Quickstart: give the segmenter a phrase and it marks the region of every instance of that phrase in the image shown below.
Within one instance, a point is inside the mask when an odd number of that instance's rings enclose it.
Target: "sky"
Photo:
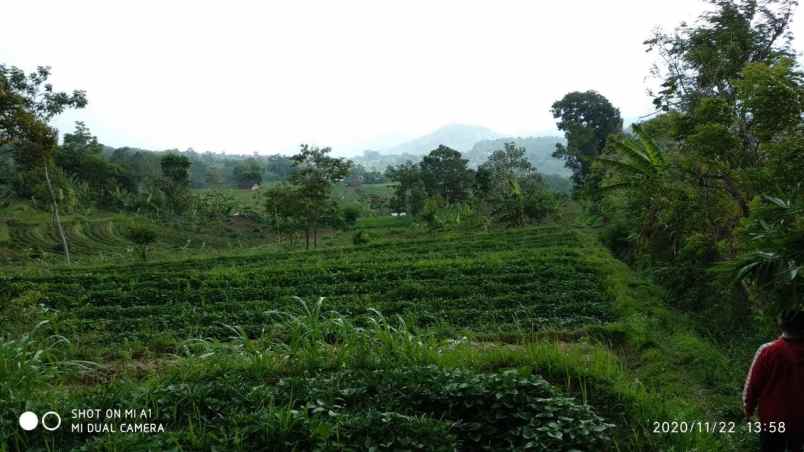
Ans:
[[[73,130],[74,121],[84,121],[101,142],[113,147],[130,146],[156,150],[169,149],[261,154],[293,152],[301,142],[332,147],[336,155],[353,155],[367,148],[382,149],[452,123],[480,125],[510,136],[557,134],[549,106],[569,91],[595,89],[609,99],[627,119],[652,113],[649,70],[656,56],[646,53],[642,43],[658,25],[669,31],[682,21],[692,22],[706,6],[701,0],[563,0],[559,1],[463,0],[216,1],[74,1],[0,0],[5,19],[0,30],[0,62],[30,71],[40,64],[53,67],[51,80],[57,90],[84,89],[90,102],[86,109],[64,113],[53,121],[62,132]],[[794,22],[794,34],[804,34],[804,25]]]

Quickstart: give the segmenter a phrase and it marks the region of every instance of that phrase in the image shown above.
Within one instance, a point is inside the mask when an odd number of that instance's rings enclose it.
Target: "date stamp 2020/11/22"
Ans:
[[[652,421],[652,432],[656,434],[693,433],[733,433],[737,432],[737,427],[738,423],[733,421],[701,421],[696,420],[692,421]]]

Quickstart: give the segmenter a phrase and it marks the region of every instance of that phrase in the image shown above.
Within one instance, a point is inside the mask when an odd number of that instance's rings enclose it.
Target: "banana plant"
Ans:
[[[794,202],[771,196],[762,196],[763,206],[759,209],[754,209],[745,231],[746,251],[723,266],[734,275],[736,281],[752,287],[760,298],[764,300],[772,311],[782,311],[801,307],[804,303],[804,295],[801,291],[802,273],[804,269],[804,208],[800,201]]]
[[[634,124],[632,128],[638,139],[627,138],[616,141],[612,145],[621,159],[616,159],[604,157],[600,157],[596,160],[619,176],[619,182],[602,187],[603,190],[611,190],[629,188],[640,188],[645,182],[658,176],[663,172],[667,165],[664,156],[664,152],[639,124]]]
[[[600,187],[603,193],[618,190],[637,190],[644,191],[650,195],[645,204],[646,211],[637,234],[632,234],[632,239],[641,247],[648,243],[659,226],[659,205],[654,197],[662,184],[660,178],[668,167],[663,150],[638,123],[631,126],[637,138],[628,137],[618,140],[613,140],[612,144],[616,153],[616,158],[600,157],[596,160],[614,175],[615,182]]]

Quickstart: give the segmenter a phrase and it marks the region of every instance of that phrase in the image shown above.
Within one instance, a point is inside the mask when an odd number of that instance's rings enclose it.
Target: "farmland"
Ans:
[[[0,265],[14,266],[35,263],[45,266],[63,261],[64,255],[57,231],[53,228],[48,213],[33,209],[22,202],[0,209]],[[153,247],[157,253],[154,257],[166,257],[189,256],[201,253],[208,255],[215,254],[217,250],[249,247],[253,248],[265,245],[269,234],[258,224],[244,218],[218,223],[201,225],[182,222],[156,225],[159,235]],[[81,264],[128,262],[134,257],[134,245],[127,237],[127,230],[132,221],[142,221],[142,216],[95,210],[84,213],[76,213],[64,217],[64,228],[74,260]]]
[[[196,2],[188,9],[136,2],[120,11],[78,4],[57,8],[34,2],[10,2],[0,34],[9,45],[0,64],[0,452],[35,451],[747,451],[778,442],[794,449],[804,433],[800,338],[804,336],[804,81],[795,29],[798,0],[722,0],[636,9],[622,2],[533,2],[382,5],[280,2]]]
[[[667,327],[676,316],[662,307],[655,289],[640,281],[599,246],[590,230],[556,225],[480,233],[449,232],[406,239],[394,234],[403,218],[362,222],[363,227],[387,238],[362,246],[336,246],[315,251],[278,251],[127,265],[57,268],[37,273],[9,273],[0,280],[0,296],[7,302],[3,311],[22,340],[4,345],[3,352],[28,365],[18,369],[6,368],[4,377],[21,383],[2,397],[3,420],[25,408],[45,408],[68,414],[75,408],[149,409],[167,434],[73,435],[63,430],[50,436],[26,434],[4,420],[8,449],[47,448],[49,443],[105,450],[162,448],[248,450],[252,447],[280,450],[376,448],[437,450],[503,448],[544,450],[605,449],[613,438],[620,449],[634,450],[665,445],[729,448],[716,438],[693,435],[678,437],[651,434],[649,420],[686,413],[706,414],[723,384],[731,378],[717,352],[682,326]],[[703,347],[712,359],[697,365],[700,375],[681,374],[673,365],[688,360]]]

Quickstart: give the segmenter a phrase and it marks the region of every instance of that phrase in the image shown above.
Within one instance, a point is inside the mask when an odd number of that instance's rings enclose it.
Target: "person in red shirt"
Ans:
[[[782,334],[778,339],[760,346],[754,357],[748,372],[743,392],[743,406],[745,415],[749,420],[757,412],[761,427],[760,442],[762,451],[791,451],[800,452],[804,450],[804,312],[799,310],[785,312],[780,319]]]

